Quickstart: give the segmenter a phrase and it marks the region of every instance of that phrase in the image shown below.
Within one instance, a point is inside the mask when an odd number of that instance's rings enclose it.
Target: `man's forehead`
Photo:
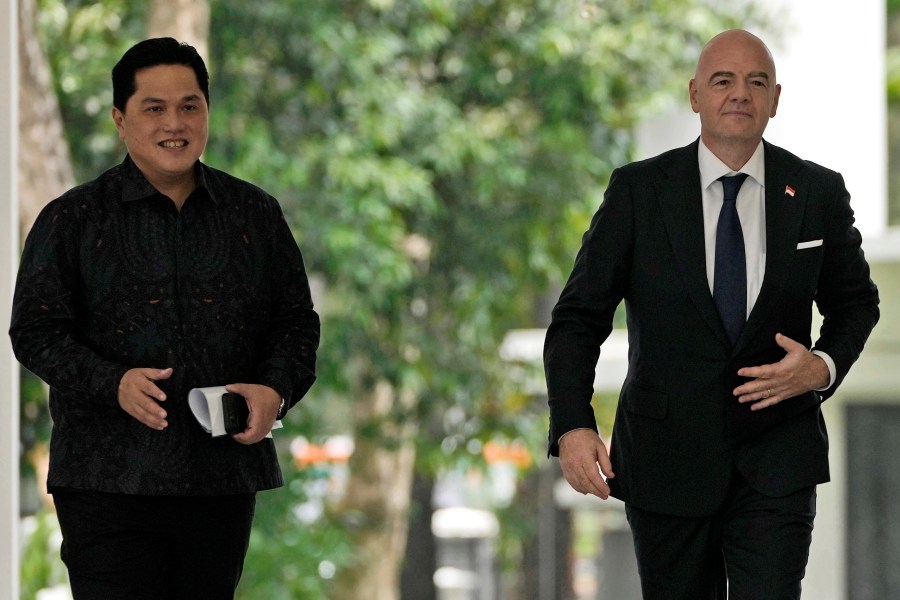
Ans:
[[[135,82],[139,87],[141,84],[148,85],[156,84],[161,85],[184,85],[187,81],[194,87],[199,88],[196,75],[193,69],[186,65],[175,64],[173,65],[162,64],[140,69],[135,72]]]
[[[134,98],[143,101],[148,98],[153,98],[158,100],[179,101],[202,98],[203,95],[192,68],[182,65],[159,65],[139,70],[135,74],[135,89]],[[181,72],[165,69],[160,67],[180,67],[185,70]]]
[[[759,39],[744,32],[735,31],[715,38],[703,49],[698,61],[698,71],[714,72],[719,71],[756,71],[766,73],[769,78],[774,78],[775,70],[774,61],[768,49]]]

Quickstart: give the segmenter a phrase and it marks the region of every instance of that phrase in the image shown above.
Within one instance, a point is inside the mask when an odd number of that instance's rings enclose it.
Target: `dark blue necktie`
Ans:
[[[747,175],[742,173],[737,175],[720,177],[724,191],[724,202],[720,212],[717,226],[713,291],[713,297],[730,340],[734,345],[746,321],[747,291],[746,258],[742,231],[736,207],[736,199],[740,188]]]

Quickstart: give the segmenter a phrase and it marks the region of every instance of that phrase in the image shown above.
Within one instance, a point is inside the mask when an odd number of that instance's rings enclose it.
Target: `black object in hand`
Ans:
[[[222,407],[224,423],[224,427],[227,434],[234,434],[243,432],[247,427],[247,422],[249,415],[249,407],[244,397],[238,394],[225,392],[222,396]]]

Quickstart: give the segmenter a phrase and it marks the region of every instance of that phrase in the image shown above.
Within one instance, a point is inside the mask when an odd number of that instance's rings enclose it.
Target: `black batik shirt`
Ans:
[[[292,407],[313,384],[319,328],[301,255],[276,200],[257,187],[197,162],[197,187],[178,211],[174,203],[150,185],[128,156],[123,163],[51,202],[41,213],[26,240],[15,290],[10,334],[17,359],[50,385],[51,439],[49,486],[147,495],[217,495],[257,491],[283,485],[272,439],[246,447],[225,436],[214,439],[197,424],[186,401],[190,388],[253,382],[273,387]],[[156,383],[166,393],[167,429],[157,432],[127,414],[117,403],[117,386],[127,370],[140,367],[175,369],[171,378]]]

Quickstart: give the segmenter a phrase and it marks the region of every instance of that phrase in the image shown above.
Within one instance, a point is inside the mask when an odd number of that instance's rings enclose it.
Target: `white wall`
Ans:
[[[883,0],[860,0],[848,2],[833,0],[765,0],[773,9],[784,29],[782,41],[773,44],[779,80],[783,87],[778,114],[770,123],[766,137],[769,141],[789,149],[803,158],[809,159],[839,171],[844,175],[857,217],[857,226],[866,238],[885,232],[887,220],[887,133],[885,80],[886,8]]]
[[[16,1],[0,0],[0,89],[5,90],[0,96],[0,600],[18,600],[18,555],[19,476],[18,467],[19,443],[19,417],[18,366],[12,353],[7,334],[10,314],[13,281],[18,262],[17,212],[17,119],[16,102],[18,86],[17,69],[17,38]]]

